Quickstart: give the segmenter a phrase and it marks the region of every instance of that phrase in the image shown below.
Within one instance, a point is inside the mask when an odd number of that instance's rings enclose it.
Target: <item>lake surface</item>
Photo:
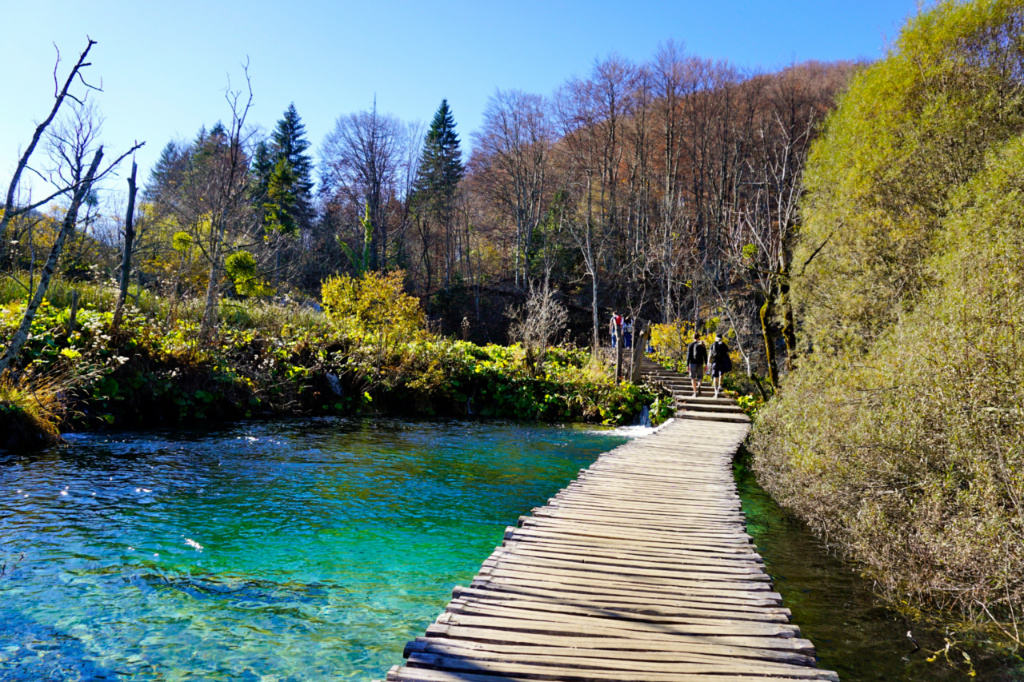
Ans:
[[[601,453],[626,441],[625,437],[588,428],[483,422],[320,419],[243,425],[221,431],[179,434],[164,432],[77,436],[72,447],[24,457],[0,457],[0,680],[247,680],[269,682],[378,678],[400,660],[404,643],[422,632],[450,599],[452,586],[469,581],[518,516],[543,503]]]
[[[624,431],[490,422],[317,419],[240,425],[225,430],[185,433],[157,432],[76,436],[72,446],[29,456],[0,456],[0,682],[230,680],[261,682],[380,679],[400,658],[405,643],[423,632],[449,601],[452,586],[467,583],[518,516],[543,503],[599,454],[625,441]],[[876,604],[870,583],[778,508],[740,460],[735,470],[749,529],[794,620],[815,644],[822,667],[837,670],[844,682],[969,679],[961,648],[951,649],[952,666],[925,658],[944,646],[946,633],[911,623]],[[1022,680],[1024,673],[1008,659],[969,650],[979,680]],[[917,651],[905,634],[910,630],[922,647]]]

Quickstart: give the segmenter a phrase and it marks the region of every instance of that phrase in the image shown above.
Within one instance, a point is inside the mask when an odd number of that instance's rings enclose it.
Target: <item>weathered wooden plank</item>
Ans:
[[[627,554],[620,552],[603,552],[594,550],[584,553],[574,549],[545,544],[532,547],[528,544],[514,542],[507,546],[496,548],[494,557],[512,552],[520,556],[563,560],[615,566],[630,566],[655,569],[676,570],[683,566],[696,565],[703,569],[717,567],[729,572],[750,571],[763,571],[761,564],[754,561],[742,561],[735,559],[722,559],[694,553],[681,554],[674,560],[660,559],[651,559],[649,555],[639,554]]]
[[[436,669],[454,672],[500,674],[531,678],[565,681],[578,680],[601,680],[635,682],[640,674],[645,682],[674,682],[680,679],[681,674],[703,679],[707,675],[728,680],[729,670],[716,675],[712,666],[686,666],[697,670],[670,671],[668,667],[655,664],[636,664],[633,669],[615,669],[586,667],[578,665],[570,666],[553,662],[524,661],[511,661],[496,659],[468,659],[464,657],[433,654],[412,654],[409,658],[409,666],[419,668]],[[754,679],[768,677],[755,674]],[[797,679],[816,679],[805,677]]]
[[[783,674],[805,680],[839,680],[835,673],[804,666],[795,666],[763,661],[671,652],[629,652],[594,649],[564,649],[555,647],[484,645],[468,642],[461,646],[448,644],[447,640],[420,638],[408,645],[405,652],[406,657],[434,654],[444,657],[513,663],[554,666],[566,668],[586,668],[633,673],[692,674],[778,675]],[[419,659],[422,665],[428,662],[424,659]]]
[[[477,657],[487,660],[496,656],[529,660],[534,657],[579,662],[586,661],[589,667],[606,667],[620,661],[630,662],[629,670],[636,663],[648,663],[678,665],[693,664],[717,667],[720,672],[731,672],[751,674],[772,674],[787,673],[792,676],[810,679],[836,679],[834,673],[807,666],[743,658],[738,658],[690,652],[621,650],[582,647],[578,648],[538,645],[512,645],[493,642],[479,642],[441,638],[420,637],[407,644],[404,656],[416,653],[438,653],[444,655],[461,655],[468,658]]]
[[[587,540],[595,545],[619,548],[640,548],[655,553],[671,549],[683,549],[724,556],[734,555],[739,556],[748,556],[755,553],[755,547],[749,543],[738,542],[717,544],[689,542],[684,547],[677,541],[657,542],[640,540],[626,533],[618,534],[614,536],[576,529],[571,529],[534,526],[530,525],[519,528],[510,527],[506,529],[504,540],[510,540],[542,542],[548,540],[565,539],[575,541]]]
[[[796,637],[799,633],[798,627],[790,624],[764,623],[726,619],[713,619],[690,616],[654,616],[647,614],[637,614],[588,606],[568,605],[558,603],[532,602],[513,600],[461,600],[450,601],[447,611],[459,614],[514,618],[527,620],[556,621],[562,623],[591,624],[598,620],[622,629],[649,631],[652,625],[675,625],[687,634],[721,634],[766,637]]]
[[[686,627],[661,624],[630,623],[625,621],[609,622],[594,618],[592,623],[582,622],[589,619],[573,619],[569,622],[550,620],[529,620],[517,618],[444,612],[437,618],[436,623],[442,625],[483,628],[505,631],[517,631],[538,634],[554,634],[578,636],[611,637],[649,641],[708,643],[739,647],[797,652],[813,656],[813,647],[808,640],[793,636],[779,636],[767,637],[710,632],[711,628],[706,628],[709,632],[691,632]],[[626,627],[627,623],[636,627]]]
[[[503,589],[493,584],[490,589],[456,586],[453,590],[453,598],[502,601],[507,600],[522,603],[562,604],[570,608],[601,609],[614,612],[655,616],[671,616],[676,615],[709,618],[788,623],[791,615],[789,609],[758,606],[745,606],[679,599],[675,600],[591,595],[582,599],[574,597],[571,593],[514,586]]]
[[[461,671],[443,671],[424,668],[402,667],[395,666],[387,673],[386,682],[531,682],[535,680],[557,680],[567,682],[580,682],[584,680],[605,679],[591,676],[576,676],[572,677],[557,673],[546,675],[475,674]],[[736,682],[736,676],[700,675],[685,675],[672,678],[673,682]],[[771,677],[772,682],[802,682],[805,678]],[[760,678],[754,677],[749,679],[754,682]]]
[[[727,592],[718,589],[704,590],[697,588],[684,590],[671,586],[647,585],[642,583],[622,584],[612,584],[607,581],[596,581],[580,580],[568,582],[554,579],[550,576],[536,576],[525,577],[521,574],[513,576],[478,574],[471,585],[475,587],[502,586],[522,586],[559,591],[567,594],[620,596],[641,595],[651,599],[682,599],[715,604],[759,605],[778,606],[781,602],[781,596],[774,592]]]
[[[709,566],[689,562],[672,569],[642,567],[623,563],[609,564],[604,562],[590,561],[584,555],[573,560],[546,558],[515,553],[501,553],[485,561],[485,565],[496,567],[511,567],[517,565],[540,568],[582,570],[601,575],[656,578],[767,582],[771,579],[759,568],[750,569],[740,566],[735,567]]]
[[[723,593],[745,592],[752,593],[770,590],[770,580],[736,577],[719,574],[701,573],[688,574],[672,577],[657,577],[634,575],[626,573],[606,573],[584,567],[580,568],[561,568],[538,565],[526,566],[519,564],[495,562],[486,560],[477,574],[498,577],[533,576],[569,582],[616,585],[622,587],[639,585],[651,588],[675,589],[691,591],[697,589]]]
[[[606,649],[614,651],[670,652],[700,654],[752,660],[769,661],[805,666],[814,666],[813,655],[801,651],[738,645],[706,637],[620,637],[615,633],[611,635],[582,635],[567,628],[560,632],[535,632],[513,628],[500,628],[443,624],[431,624],[426,631],[426,637],[487,643],[554,646],[570,649]],[[773,638],[761,638],[767,643]],[[777,640],[782,641],[807,641],[803,640]]]

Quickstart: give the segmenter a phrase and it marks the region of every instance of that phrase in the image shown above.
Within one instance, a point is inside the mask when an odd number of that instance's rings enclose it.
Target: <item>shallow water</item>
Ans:
[[[452,585],[467,583],[518,516],[543,503],[602,452],[651,430],[634,427],[612,430],[487,422],[316,419],[239,426],[212,432],[76,436],[72,447],[24,457],[0,457],[0,680],[248,680],[264,682],[379,678],[400,659],[405,642],[421,633],[448,602]],[[945,633],[910,623],[877,605],[869,583],[778,508],[741,461],[735,468],[749,528],[794,619],[816,646],[822,667],[839,671],[842,681],[964,680],[969,669],[959,648],[949,654],[957,666],[924,660],[943,645]],[[1021,680],[1024,675],[1005,659],[970,650],[978,680]],[[906,631],[912,631],[922,648],[915,652]]]
[[[777,589],[804,636],[814,643],[820,667],[837,671],[842,682],[903,682],[965,680],[1003,681],[1024,680],[1024,667],[1004,656],[957,644],[947,654],[939,653],[931,663],[927,659],[945,648],[947,636],[955,643],[957,636],[909,620],[879,605],[869,581],[860,576],[856,566],[837,557],[802,524],[787,515],[757,483],[745,457],[737,462],[735,471],[749,530]]]
[[[76,437],[72,447],[0,462],[0,680],[261,680],[374,679],[399,662],[405,642],[421,633],[444,607],[455,584],[467,582],[518,516],[541,504],[601,453],[625,441],[622,435],[590,429],[504,423],[324,419],[245,425],[215,432],[176,434],[161,432]]]

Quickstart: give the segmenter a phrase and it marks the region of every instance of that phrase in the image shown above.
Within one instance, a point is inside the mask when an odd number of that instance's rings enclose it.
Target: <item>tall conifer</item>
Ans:
[[[446,290],[450,288],[456,257],[456,238],[454,220],[456,191],[465,171],[461,155],[460,141],[455,131],[455,122],[447,101],[443,99],[426,135],[420,165],[414,185],[412,202],[421,219],[433,224],[434,229],[442,232]]]
[[[270,140],[270,156],[267,168],[274,169],[281,160],[285,161],[290,170],[292,181],[291,188],[278,187],[278,192],[290,192],[289,209],[290,221],[301,230],[310,226],[313,217],[312,182],[312,161],[307,151],[310,144],[305,138],[305,128],[292,102],[278,122]]]

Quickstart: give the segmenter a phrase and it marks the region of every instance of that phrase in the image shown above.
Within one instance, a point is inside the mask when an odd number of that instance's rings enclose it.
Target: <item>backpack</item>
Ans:
[[[711,348],[712,361],[716,366],[717,369],[723,372],[729,372],[732,368],[732,362],[726,344],[722,342],[715,342]]]
[[[702,346],[696,341],[692,341],[687,348],[687,365],[702,364],[707,360],[706,350],[704,351],[704,360],[698,360],[697,355],[699,351],[697,350]]]

